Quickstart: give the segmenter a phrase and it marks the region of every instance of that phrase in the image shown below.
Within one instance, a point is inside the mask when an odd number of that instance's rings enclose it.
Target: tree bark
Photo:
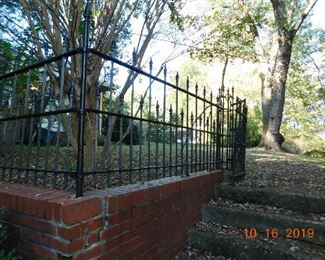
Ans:
[[[266,79],[266,84],[262,86],[262,105],[263,127],[261,145],[265,147],[266,149],[281,150],[281,145],[284,141],[284,138],[280,131],[281,124],[285,99],[285,89],[288,72],[292,51],[292,42],[293,38],[289,32],[279,32],[277,38],[276,54],[274,64],[270,64],[269,74]]]

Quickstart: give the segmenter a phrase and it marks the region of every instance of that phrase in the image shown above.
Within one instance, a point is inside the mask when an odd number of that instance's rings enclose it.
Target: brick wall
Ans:
[[[0,205],[8,209],[4,222],[8,224],[10,239],[10,245],[15,245],[19,255],[26,259],[58,259],[61,255],[73,259],[139,259],[169,259],[186,245],[188,231],[201,217],[201,206],[211,198],[214,184],[223,180],[222,172],[199,173],[190,177],[181,177],[177,176],[148,182],[144,184],[131,185],[93,192],[82,198],[73,198],[73,194],[69,192],[48,190],[41,188],[17,184],[0,183]]]

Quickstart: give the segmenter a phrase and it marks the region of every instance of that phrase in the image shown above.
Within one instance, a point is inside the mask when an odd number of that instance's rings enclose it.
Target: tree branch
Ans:
[[[312,9],[314,7],[318,0],[311,0],[307,6],[306,6],[304,10],[301,14],[299,19],[298,19],[294,25],[292,30],[292,34],[295,35],[300,28],[304,21],[307,16],[308,16]]]

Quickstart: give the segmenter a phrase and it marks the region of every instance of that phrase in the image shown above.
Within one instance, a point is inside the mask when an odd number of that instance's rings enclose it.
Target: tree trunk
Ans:
[[[274,61],[270,65],[269,74],[266,78],[266,84],[262,86],[262,105],[263,127],[261,145],[268,149],[277,150],[275,151],[281,150],[281,145],[284,141],[284,136],[280,133],[285,97],[285,88],[287,77],[292,51],[292,40],[293,38],[289,32],[279,32],[277,39],[277,50]]]

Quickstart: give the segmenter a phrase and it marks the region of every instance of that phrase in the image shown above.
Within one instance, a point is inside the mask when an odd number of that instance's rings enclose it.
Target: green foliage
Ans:
[[[256,105],[251,110],[250,108],[248,113],[247,128],[247,134],[246,138],[247,146],[250,147],[254,147],[258,145],[261,140],[262,134],[261,135],[262,117],[260,107]]]
[[[7,237],[7,230],[5,226],[0,222],[0,259],[3,260],[17,260],[21,258],[15,256],[15,251],[14,249],[8,252],[7,253],[5,249],[5,244]],[[3,218],[4,215],[6,211],[4,208],[0,208],[0,219]]]
[[[255,61],[257,60],[257,55],[254,47],[255,37],[258,33],[254,24],[262,19],[263,15],[257,11],[251,14],[248,10],[248,6],[243,4],[239,1],[211,1],[211,5],[212,13],[204,17],[204,21],[196,21],[195,23],[199,29],[206,28],[211,28],[204,38],[203,47],[198,51],[194,49],[192,51],[192,56],[204,61],[210,62],[215,59],[224,60],[228,58],[234,59],[238,58]]]
[[[324,71],[325,63],[320,59],[315,59],[313,55],[322,51],[321,43],[325,41],[325,32],[321,30],[317,30],[306,28],[296,37],[287,84],[286,101],[284,111],[282,130],[286,138],[293,142],[298,149],[303,153],[312,150],[316,150],[325,151],[324,141],[316,137],[315,133],[319,132],[322,128],[324,123],[324,100],[322,82],[322,71]]]

